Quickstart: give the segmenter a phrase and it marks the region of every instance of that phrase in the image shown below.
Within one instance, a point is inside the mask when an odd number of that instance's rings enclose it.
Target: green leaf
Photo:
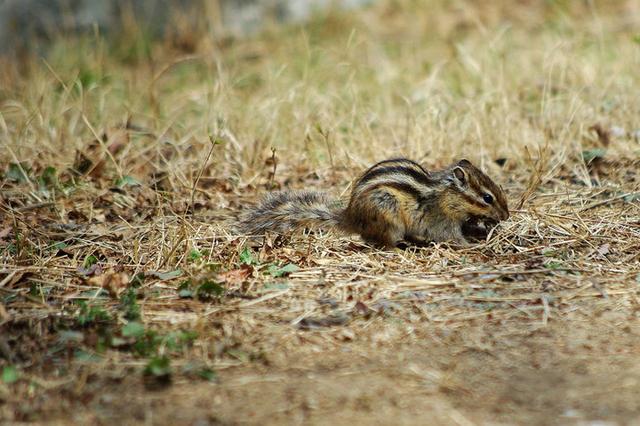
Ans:
[[[201,368],[197,373],[198,377],[202,378],[204,380],[209,381],[213,381],[217,380],[217,376],[216,372],[209,368]]]
[[[555,270],[559,269],[563,267],[562,263],[557,261],[550,261],[546,263],[545,262],[544,267],[551,270]]]
[[[224,287],[217,283],[213,281],[207,280],[200,285],[197,290],[196,293],[199,298],[219,297],[224,294]]]
[[[138,180],[131,176],[126,175],[116,180],[115,185],[119,188],[123,188],[129,186],[140,186],[141,184]]]
[[[165,280],[170,280],[181,276],[183,272],[179,269],[177,270],[166,272],[156,272],[152,274],[154,276],[164,281]]]
[[[193,282],[189,279],[184,281],[177,287],[179,297],[184,298],[189,298],[193,297],[193,292],[191,287]]]
[[[193,249],[189,252],[188,259],[188,260],[193,262],[194,261],[199,260],[203,255],[197,249]]]
[[[29,295],[33,296],[34,297],[43,297],[44,295],[42,290],[42,286],[39,284],[32,282],[30,285]]]
[[[244,248],[240,254],[239,259],[241,264],[252,265],[256,265],[257,263],[250,249],[248,248]]]
[[[130,321],[140,320],[140,307],[137,301],[137,292],[135,288],[130,288],[120,296],[120,308],[124,313],[124,318]]]
[[[297,265],[290,263],[281,268],[280,270],[285,274],[287,274],[298,271],[299,269],[299,267]]]
[[[284,276],[289,274],[290,273],[295,272],[299,270],[299,267],[294,264],[290,263],[282,267],[276,266],[278,265],[273,265],[269,266],[268,271],[275,278]]]
[[[3,368],[2,373],[2,381],[7,384],[11,384],[15,382],[19,379],[19,373],[17,369],[13,366],[8,365]]]
[[[134,288],[138,288],[144,283],[146,276],[144,272],[139,272],[132,277],[129,283],[129,286]]]
[[[57,250],[63,250],[68,247],[68,244],[64,242],[56,242],[50,247]]]
[[[271,265],[269,265],[267,270],[270,275],[274,277],[278,277],[278,274],[279,268],[277,265],[273,264]]]
[[[263,286],[265,290],[285,290],[289,288],[289,285],[286,283],[267,283]]]
[[[89,256],[86,256],[83,262],[83,267],[85,268],[89,268],[98,262],[98,260],[96,256],[92,255],[87,255]]]
[[[10,163],[7,170],[5,176],[8,180],[19,183],[25,183],[28,179],[29,168],[24,164]]]
[[[110,344],[110,346],[115,348],[122,347],[129,344],[128,340],[118,337],[114,337],[116,336],[112,337]]]
[[[180,298],[192,298],[193,296],[193,291],[189,289],[182,289],[184,290],[179,290],[178,294]]]
[[[213,146],[220,145],[224,144],[224,140],[217,138],[210,134],[209,136],[209,140],[210,142]]]
[[[74,352],[74,356],[78,361],[87,362],[98,362],[102,360],[103,359],[101,355],[94,353],[89,352],[82,350],[78,350]]]
[[[636,192],[638,193],[633,193],[628,195],[623,198],[625,202],[631,203],[632,202],[636,201],[640,201],[640,192]]]
[[[148,356],[156,353],[159,346],[162,342],[162,337],[156,332],[152,330],[145,331],[141,336],[137,337],[135,342],[133,346],[133,351],[138,354],[142,356]]]
[[[16,244],[12,243],[9,243],[9,244],[3,247],[0,247],[0,253],[5,253],[5,252],[11,255],[16,255],[18,251]]]
[[[60,343],[79,343],[83,342],[84,338],[84,334],[81,332],[70,330],[63,330],[58,333],[58,336]]]
[[[122,336],[127,337],[139,338],[145,336],[145,329],[143,324],[135,321],[131,321],[125,325],[122,329]]]
[[[144,371],[145,374],[150,375],[157,376],[155,377],[167,376],[171,374],[170,359],[165,356],[160,357],[155,357],[150,360],[147,364]]]
[[[92,306],[88,305],[86,301],[77,301],[80,308],[77,317],[77,321],[80,326],[83,326],[95,323],[107,322],[111,320],[111,317],[108,312],[99,306]]]
[[[45,188],[55,187],[59,186],[59,183],[57,173],[57,169],[51,166],[45,168],[40,177],[38,181],[41,186]]]
[[[600,148],[595,148],[597,149],[584,150],[582,153],[583,160],[587,163],[591,162],[595,159],[602,158],[604,157],[606,153],[606,149]]]
[[[192,343],[198,336],[197,332],[193,331],[175,331],[167,334],[164,338],[164,342],[166,346],[169,350],[174,351],[181,349],[184,345],[188,345]]]
[[[95,86],[99,83],[102,78],[99,74],[91,70],[87,69],[81,69],[78,74],[77,83],[81,85],[82,88],[87,89]]]

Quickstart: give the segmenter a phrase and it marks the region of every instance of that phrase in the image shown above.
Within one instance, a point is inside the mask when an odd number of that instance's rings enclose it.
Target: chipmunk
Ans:
[[[246,234],[257,235],[270,231],[285,233],[303,227],[323,225],[349,233],[358,233],[366,242],[385,247],[400,247],[408,245],[424,245],[430,242],[450,241],[465,246],[469,245],[469,239],[486,236],[490,228],[510,216],[504,191],[485,174],[465,158],[440,171],[430,172],[412,160],[400,158],[382,161],[369,168],[355,182],[347,206],[322,192],[308,191],[282,191],[269,193],[260,204],[241,216],[239,229]]]

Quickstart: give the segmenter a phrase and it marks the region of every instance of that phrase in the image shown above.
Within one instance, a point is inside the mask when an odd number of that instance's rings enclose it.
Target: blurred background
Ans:
[[[188,28],[193,30],[208,20],[204,26],[212,35],[219,36],[231,35],[240,36],[255,34],[270,23],[302,22],[316,12],[331,8],[350,9],[372,3],[376,0],[112,0],[108,1],[92,0],[5,0],[0,3],[0,48],[5,52],[15,52],[21,49],[29,48],[60,35],[96,31],[112,34],[122,30],[125,23],[134,21],[147,33],[156,37]]]
[[[310,167],[363,167],[386,156],[405,155],[436,168],[463,155],[498,173],[497,159],[506,170],[527,159],[527,150],[550,146],[546,153],[560,163],[567,158],[580,160],[584,150],[602,149],[603,134],[626,140],[638,138],[635,118],[639,107],[632,92],[637,82],[640,4],[627,0],[613,2],[504,0],[489,3],[437,0],[55,0],[3,0],[0,9],[0,111],[9,123],[3,130],[13,154],[0,154],[0,159],[13,162],[28,161],[35,171],[48,163],[58,168],[73,168],[73,158],[85,154],[94,139],[105,134],[108,146],[114,128],[125,127],[132,142],[118,155],[106,175],[131,174],[145,181],[151,172],[138,155],[161,156],[163,149],[173,150],[171,161],[156,162],[153,168],[167,169],[170,181],[181,175],[188,181],[199,165],[198,153],[207,149],[209,138],[225,142],[225,149],[213,152],[220,174],[239,178],[240,186],[268,182],[272,149],[299,154]],[[608,150],[629,156],[636,145],[608,144]],[[298,159],[280,155],[281,171]],[[41,119],[31,119],[35,107]]]

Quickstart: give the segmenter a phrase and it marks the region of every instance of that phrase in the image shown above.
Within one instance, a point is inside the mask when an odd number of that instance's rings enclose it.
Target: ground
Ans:
[[[3,63],[0,90],[0,418],[4,423],[101,424],[411,424],[466,425],[523,424],[640,425],[640,154],[639,40],[640,9],[635,2],[496,2],[488,4],[384,0],[367,9],[319,16],[304,26],[274,28],[246,40],[211,38],[211,33],[177,33],[153,43],[133,24],[114,40],[92,35],[54,41],[43,58],[28,55]],[[512,215],[484,240],[466,249],[442,243],[420,248],[379,250],[356,237],[318,229],[251,239],[234,228],[238,215],[271,189],[317,189],[344,198],[357,174],[376,161],[407,155],[434,170],[464,156],[482,168],[507,191]]]

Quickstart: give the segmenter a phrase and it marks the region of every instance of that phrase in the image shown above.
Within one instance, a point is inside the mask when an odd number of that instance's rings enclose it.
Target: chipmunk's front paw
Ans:
[[[451,245],[456,247],[463,248],[471,247],[473,245],[466,237],[463,233],[461,229],[453,235],[450,242]]]
[[[476,245],[472,243],[463,238],[455,241],[454,240],[454,244],[460,248],[468,248],[473,246]]]
[[[475,216],[470,218],[461,225],[461,232],[463,236],[467,241],[480,242],[486,240],[486,239],[490,232],[498,223],[490,219]]]

